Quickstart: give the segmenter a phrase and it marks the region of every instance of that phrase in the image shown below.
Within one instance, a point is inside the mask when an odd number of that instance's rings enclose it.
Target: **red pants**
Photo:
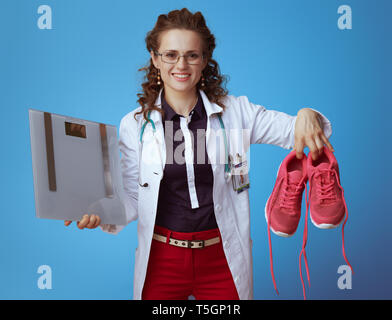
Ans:
[[[152,242],[147,272],[142,295],[142,300],[186,300],[191,294],[198,300],[209,300],[213,299],[222,300],[237,300],[239,299],[233,279],[226,260],[222,245],[222,239],[219,243],[199,249],[195,249],[178,247],[152,239]],[[167,229],[155,225],[154,232],[161,235],[181,240],[205,240],[220,236],[219,228],[205,231],[190,233],[173,232]]]

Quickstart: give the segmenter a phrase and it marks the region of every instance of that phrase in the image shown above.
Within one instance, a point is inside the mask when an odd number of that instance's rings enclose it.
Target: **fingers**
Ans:
[[[316,160],[319,156],[319,151],[317,146],[316,139],[312,140],[310,138],[307,142],[307,145],[309,149],[309,151],[313,160]]]
[[[312,159],[315,160],[322,155],[323,151],[324,145],[322,141],[319,136],[315,136],[314,140],[315,148],[311,151]]]
[[[300,140],[296,142],[294,148],[296,152],[296,155],[297,159],[302,159],[303,155],[303,153],[305,146],[304,142],[301,140]]]
[[[304,149],[306,145],[308,147],[311,154],[313,160],[315,160],[322,154],[323,150],[323,144],[321,140],[318,136],[313,137],[315,138],[307,138],[305,143],[303,140],[298,140],[295,145],[294,148],[296,151],[296,155],[297,159],[302,159],[304,153]]]
[[[323,133],[320,135],[316,135],[312,137],[307,137],[309,138],[305,139],[305,143],[297,142],[294,148],[296,151],[296,155],[298,159],[301,159],[303,154],[303,149],[307,146],[309,149],[309,153],[310,153],[313,160],[313,161],[316,160],[323,154],[324,150],[324,143],[332,153],[333,152],[335,151],[328,139],[327,139]]]
[[[77,227],[80,229],[82,229],[86,228],[93,229],[99,226],[101,222],[100,216],[92,214],[91,216],[85,214],[80,221],[77,222]],[[70,225],[73,222],[70,220],[66,220],[65,219],[64,224],[66,227]]]
[[[68,226],[73,222],[69,220],[65,220],[64,223],[65,226]]]
[[[77,222],[77,225],[79,229],[90,228],[88,229],[93,229],[99,226],[101,221],[100,217],[96,215],[93,214],[90,216],[86,214],[85,214],[80,221]]]
[[[97,217],[97,219],[96,223],[95,228],[99,226],[101,222],[101,220],[99,216],[95,216]]]
[[[99,216],[95,215],[91,215],[89,223],[87,224],[87,228],[93,229],[99,226],[100,222],[100,220]]]
[[[86,214],[85,214],[80,221],[77,222],[77,227],[80,229],[82,229],[86,227],[89,221],[89,216]]]
[[[294,148],[296,151],[296,157],[301,160],[303,156],[303,149],[308,146],[312,159],[315,160],[324,153],[324,144],[331,152],[335,152],[332,146],[324,134],[321,122],[321,116],[317,113],[307,108],[302,108],[298,113],[295,125],[295,144]]]
[[[323,142],[328,148],[331,152],[334,152],[335,151],[331,144],[324,134],[323,135],[322,133],[321,138]]]
[[[89,219],[89,221],[86,226],[86,227],[90,229],[93,228],[94,224],[95,225],[96,220],[95,215],[91,215]]]

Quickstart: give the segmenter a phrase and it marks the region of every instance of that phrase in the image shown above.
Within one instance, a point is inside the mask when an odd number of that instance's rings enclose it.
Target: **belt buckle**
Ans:
[[[188,240],[187,243],[187,248],[204,248],[205,244],[205,241],[203,240]],[[192,243],[198,243],[198,245],[192,246]]]

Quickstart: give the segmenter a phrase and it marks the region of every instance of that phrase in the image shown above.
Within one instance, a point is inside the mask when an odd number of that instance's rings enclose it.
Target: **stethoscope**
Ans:
[[[220,126],[223,131],[225,150],[225,176],[226,181],[229,181],[231,177],[230,160],[230,158],[228,152],[228,145],[226,133],[224,124],[220,114],[217,114],[220,124]],[[156,132],[156,128],[153,120],[150,118],[151,110],[150,110],[147,115],[147,119],[142,126],[140,134],[141,149],[139,150],[142,150],[143,146],[143,135],[146,127],[149,122],[152,126],[153,132],[154,137]],[[158,145],[158,148],[161,162],[162,162],[162,158],[159,143],[155,136],[155,141]],[[147,182],[143,184],[140,181],[140,172],[139,175],[139,185],[142,187],[148,187],[148,183]],[[139,161],[139,171],[140,169],[140,159]],[[141,158],[141,156],[138,157]]]

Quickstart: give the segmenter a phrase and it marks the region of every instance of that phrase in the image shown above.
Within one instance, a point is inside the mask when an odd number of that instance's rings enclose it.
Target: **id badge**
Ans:
[[[248,171],[248,163],[246,159],[246,155],[241,156],[237,152],[236,156],[232,160],[231,166],[232,172],[232,181],[234,192],[235,190],[238,194],[250,187]]]

